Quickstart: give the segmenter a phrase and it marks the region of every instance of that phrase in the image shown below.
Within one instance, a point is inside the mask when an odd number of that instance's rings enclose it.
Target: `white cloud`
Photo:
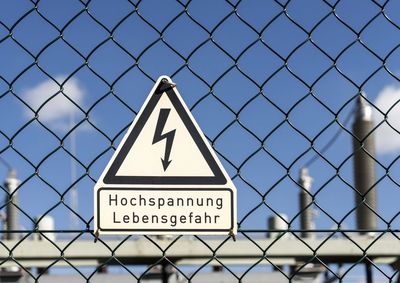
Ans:
[[[400,132],[400,102],[396,103],[400,100],[400,85],[391,85],[385,87],[378,95],[374,103],[376,107],[380,109],[384,113],[388,114],[387,120],[393,128]],[[376,132],[377,151],[379,154],[383,154],[396,153],[400,152],[400,134],[391,128],[385,121],[382,125],[380,125]],[[375,123],[377,124],[384,120],[384,115],[383,115],[377,111],[374,111],[374,115]]]
[[[46,125],[65,130],[69,127],[72,115],[77,116],[82,114],[80,110],[64,95],[66,95],[78,105],[82,106],[83,99],[85,92],[76,79],[72,78],[67,81],[63,86],[63,93],[60,92],[60,86],[52,80],[47,80],[38,84],[32,88],[23,91],[22,96],[25,102],[36,111],[40,108],[39,115],[39,120]],[[65,77],[60,76],[55,78],[59,85],[65,81]],[[30,109],[26,108],[25,112],[27,116],[32,117],[33,113]],[[56,95],[48,101],[47,100],[54,95]],[[40,107],[46,102],[46,103],[41,109]]]

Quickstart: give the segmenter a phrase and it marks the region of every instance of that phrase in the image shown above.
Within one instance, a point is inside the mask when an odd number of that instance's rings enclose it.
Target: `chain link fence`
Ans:
[[[38,282],[70,280],[78,282],[134,281],[207,282],[343,282],[394,282],[398,278],[400,170],[400,83],[400,4],[397,0],[345,1],[314,0],[304,1],[209,0],[81,1],[64,0],[10,1],[0,2],[0,174],[5,180],[1,187],[3,228],[0,246],[1,278]],[[94,245],[93,222],[93,187],[159,75],[171,77],[238,189],[238,235],[235,243],[230,237],[181,236],[161,238],[146,236],[101,236]]]

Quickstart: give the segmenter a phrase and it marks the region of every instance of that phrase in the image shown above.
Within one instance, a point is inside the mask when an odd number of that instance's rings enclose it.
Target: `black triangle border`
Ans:
[[[167,81],[161,80],[158,85],[137,121],[134,127],[109,168],[103,180],[104,184],[114,185],[145,185],[149,184],[162,185],[225,185],[227,181],[222,171],[204,141],[178,97],[174,90]],[[146,123],[161,97],[165,92],[184,124],[214,175],[215,176],[117,176],[116,174]]]

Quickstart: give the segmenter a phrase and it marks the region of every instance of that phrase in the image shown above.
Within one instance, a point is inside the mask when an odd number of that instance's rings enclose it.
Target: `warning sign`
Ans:
[[[202,231],[207,230],[211,232],[228,231],[233,227],[233,203],[232,189],[219,189],[215,194],[215,189],[211,190],[199,189],[170,189],[102,189],[98,190],[98,200],[103,214],[109,215],[98,221],[99,228],[103,231],[131,231],[131,225],[134,225],[136,232],[161,231],[166,231],[185,232],[199,229],[199,226],[203,227]]]
[[[159,78],[142,107],[95,186],[95,228],[99,233],[148,234],[236,234],[236,189],[178,92],[170,78],[164,76]]]

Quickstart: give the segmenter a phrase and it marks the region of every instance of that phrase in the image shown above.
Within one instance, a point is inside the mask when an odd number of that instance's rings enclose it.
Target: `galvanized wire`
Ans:
[[[389,283],[399,276],[396,270],[389,271],[376,263],[367,251],[380,239],[390,235],[398,239],[398,225],[399,207],[389,220],[379,210],[373,211],[381,225],[373,231],[346,227],[346,223],[364,202],[356,203],[339,217],[318,200],[336,180],[353,194],[365,195],[357,191],[346,169],[352,161],[355,152],[333,147],[339,138],[356,139],[350,126],[354,116],[355,102],[368,85],[383,73],[396,83],[400,81],[397,71],[390,64],[400,48],[399,40],[383,53],[377,52],[363,37],[368,30],[378,25],[378,19],[388,25],[399,38],[400,22],[387,12],[394,1],[364,1],[353,5],[362,12],[370,5],[375,12],[364,16],[364,22],[357,27],[339,13],[339,9],[347,9],[348,1],[317,1],[322,11],[312,11],[317,17],[310,26],[297,17],[303,3],[294,0],[284,1],[253,2],[244,0],[212,2],[173,0],[160,8],[168,17],[162,25],[149,12],[150,6],[157,15],[159,3],[152,1],[124,1],[125,8],[117,16],[113,15],[115,3],[107,3],[109,14],[115,17],[113,23],[104,15],[98,12],[96,0],[68,2],[66,11],[67,19],[61,24],[45,9],[49,3],[43,0],[25,2],[25,10],[7,3],[9,9],[0,13],[0,54],[13,48],[25,56],[28,63],[10,68],[18,70],[14,72],[0,68],[0,106],[6,110],[10,98],[30,113],[30,117],[21,122],[15,130],[10,130],[12,120],[2,122],[0,126],[0,161],[7,169],[27,167],[16,192],[10,194],[5,186],[0,186],[5,197],[21,194],[34,183],[58,199],[42,209],[38,219],[27,203],[15,203],[19,213],[33,228],[25,227],[13,231],[1,230],[2,234],[17,233],[24,235],[11,247],[0,241],[9,255],[0,265],[12,262],[37,282],[58,263],[67,263],[64,273],[75,272],[88,282],[105,268],[117,265],[120,271],[131,275],[134,280],[141,281],[159,265],[170,268],[186,282],[193,282],[198,275],[216,262],[236,281],[241,282],[266,261],[289,282],[313,264],[323,267],[329,276],[345,283],[359,264],[368,264]],[[197,93],[189,98],[189,106],[194,115],[204,120],[200,125],[206,125],[204,132],[240,191],[253,202],[249,205],[239,198],[239,238],[247,240],[260,250],[259,257],[251,265],[241,264],[239,270],[219,257],[219,250],[231,237],[224,237],[218,246],[209,246],[207,237],[194,236],[195,240],[202,243],[211,255],[194,268],[183,267],[169,257],[169,251],[178,245],[183,236],[174,237],[166,248],[155,238],[143,235],[160,253],[159,258],[143,269],[136,270],[118,257],[118,250],[134,237],[121,237],[119,246],[109,246],[106,238],[99,237],[99,243],[109,250],[109,258],[99,264],[90,272],[81,271],[65,254],[69,247],[83,239],[94,240],[93,215],[83,215],[69,200],[72,190],[84,183],[84,190],[91,190],[111,154],[131,123],[130,118],[112,127],[97,122],[97,111],[104,111],[104,105],[109,100],[123,112],[127,111],[131,117],[138,113],[140,96],[132,85],[133,95],[117,89],[124,80],[137,79],[141,81],[140,91],[149,87],[162,74],[157,71],[166,72],[178,85],[183,93],[189,89],[183,80],[191,78]],[[295,199],[302,188],[296,171],[304,164],[307,168],[314,165],[313,178],[319,178],[318,165],[328,168],[310,194],[312,202],[308,207],[295,209],[287,221],[280,216],[281,208],[268,200],[289,184],[299,189],[290,193]],[[26,267],[13,256],[13,251],[38,235],[51,242],[60,255],[45,267],[36,271]],[[308,247],[313,254],[288,271],[268,257],[268,252],[275,243],[288,235]],[[319,248],[337,236],[352,242],[364,254],[340,271],[319,256]],[[29,76],[30,72],[36,72],[58,87],[37,106],[23,94],[19,83]],[[323,240],[319,247],[312,247],[299,234],[304,231],[298,224],[300,215],[312,206],[334,227],[309,230]],[[43,118],[49,106],[60,96],[74,108],[77,114],[71,127],[61,132]],[[338,75],[335,84],[346,84],[354,90],[336,107],[321,98],[315,91],[331,73]],[[71,181],[63,175],[65,185],[57,184],[46,173],[45,164],[62,153],[78,167],[76,178]],[[331,119],[313,135],[300,126],[293,117],[297,111],[308,112],[314,110],[303,106],[309,99]],[[351,51],[355,47],[362,49],[377,65],[361,80],[341,67]],[[341,25],[341,29],[353,37],[334,54],[314,38],[319,30],[333,37],[325,26],[331,20]],[[99,93],[89,95],[93,101],[86,106],[69,91],[68,84],[85,71],[89,79],[101,85]],[[308,145],[288,161],[270,147],[275,138],[288,139],[282,132],[286,129]],[[394,172],[400,155],[396,155],[386,163],[361,148],[373,160],[381,173],[370,191],[389,182],[398,190],[400,185]],[[34,160],[29,153],[35,151],[34,145],[20,144],[21,136],[30,135],[30,127],[39,127],[57,146],[48,146],[39,160]],[[283,72],[289,77],[287,84],[302,89],[287,107],[272,97],[270,87]],[[75,153],[68,144],[83,126],[90,128],[91,134],[99,140],[96,154],[87,159],[84,148]],[[319,65],[319,70],[314,79],[306,78],[308,65],[299,70],[294,61],[308,45],[329,63]],[[99,39],[94,38],[88,49],[67,34],[78,25],[83,17],[104,35]],[[82,229],[70,229],[64,226],[48,230],[39,228],[39,223],[45,216],[57,214],[60,209],[76,218]],[[48,36],[45,42],[35,50],[35,43],[22,40],[17,34],[21,30],[30,33],[26,24],[31,16],[41,21]],[[281,50],[292,35],[280,34],[281,46],[273,45],[273,39],[279,35],[267,35],[282,19],[303,37],[288,51]],[[58,58],[59,69],[49,67],[46,56],[61,43],[80,62],[65,72],[69,59]],[[100,53],[108,46],[126,59],[126,66],[109,66],[113,74],[112,79],[96,63],[113,55]],[[368,97],[367,102],[383,119],[377,122],[369,137],[385,125],[398,134],[400,130],[387,118],[400,101],[395,102],[388,110],[379,109]],[[260,48],[277,62],[270,71],[260,74],[254,71],[264,56],[256,53],[255,48]],[[187,25],[190,32],[179,36],[197,44],[185,51],[168,37],[169,33],[182,33],[181,28]],[[241,78],[233,84],[250,86],[244,99],[228,94],[237,88],[227,81],[234,72]],[[268,230],[265,224],[267,216],[277,216],[287,223],[288,229]],[[272,15],[248,17],[241,12],[251,5],[270,11],[276,11]],[[361,247],[353,235],[360,232],[374,232],[375,236],[367,247]],[[281,233],[269,247],[261,246],[255,241],[271,231]],[[249,125],[246,118],[254,104],[268,106],[264,113],[254,112],[256,124]],[[268,160],[279,173],[266,184],[263,175],[271,168],[258,168]],[[235,41],[235,24],[253,36],[248,42]],[[127,44],[119,37],[119,32],[128,26],[128,33],[140,47]],[[62,247],[48,233],[69,239],[69,245]],[[128,22],[133,19],[143,26],[143,38],[135,34],[135,25]],[[256,59],[249,68],[243,61],[253,53]],[[0,207],[3,211],[14,202],[12,198],[3,202]],[[335,160],[335,153],[329,153],[332,148],[343,153],[340,161]],[[166,69],[154,70],[149,66],[162,62]],[[210,12],[210,19],[198,17],[197,8],[202,13]],[[281,118],[274,121],[267,121],[271,111]],[[201,39],[191,39],[192,31],[202,34]],[[209,65],[202,69],[196,56]],[[252,226],[252,217],[264,217]],[[5,20],[7,12],[15,16],[13,20]],[[247,173],[256,171],[261,181]],[[219,39],[221,34],[230,39],[226,42]],[[255,127],[265,124],[261,134]],[[310,70],[316,68],[310,58]],[[260,20],[263,24],[255,24],[254,19]],[[213,48],[208,55],[205,48]],[[28,136],[31,140],[38,137]]]

